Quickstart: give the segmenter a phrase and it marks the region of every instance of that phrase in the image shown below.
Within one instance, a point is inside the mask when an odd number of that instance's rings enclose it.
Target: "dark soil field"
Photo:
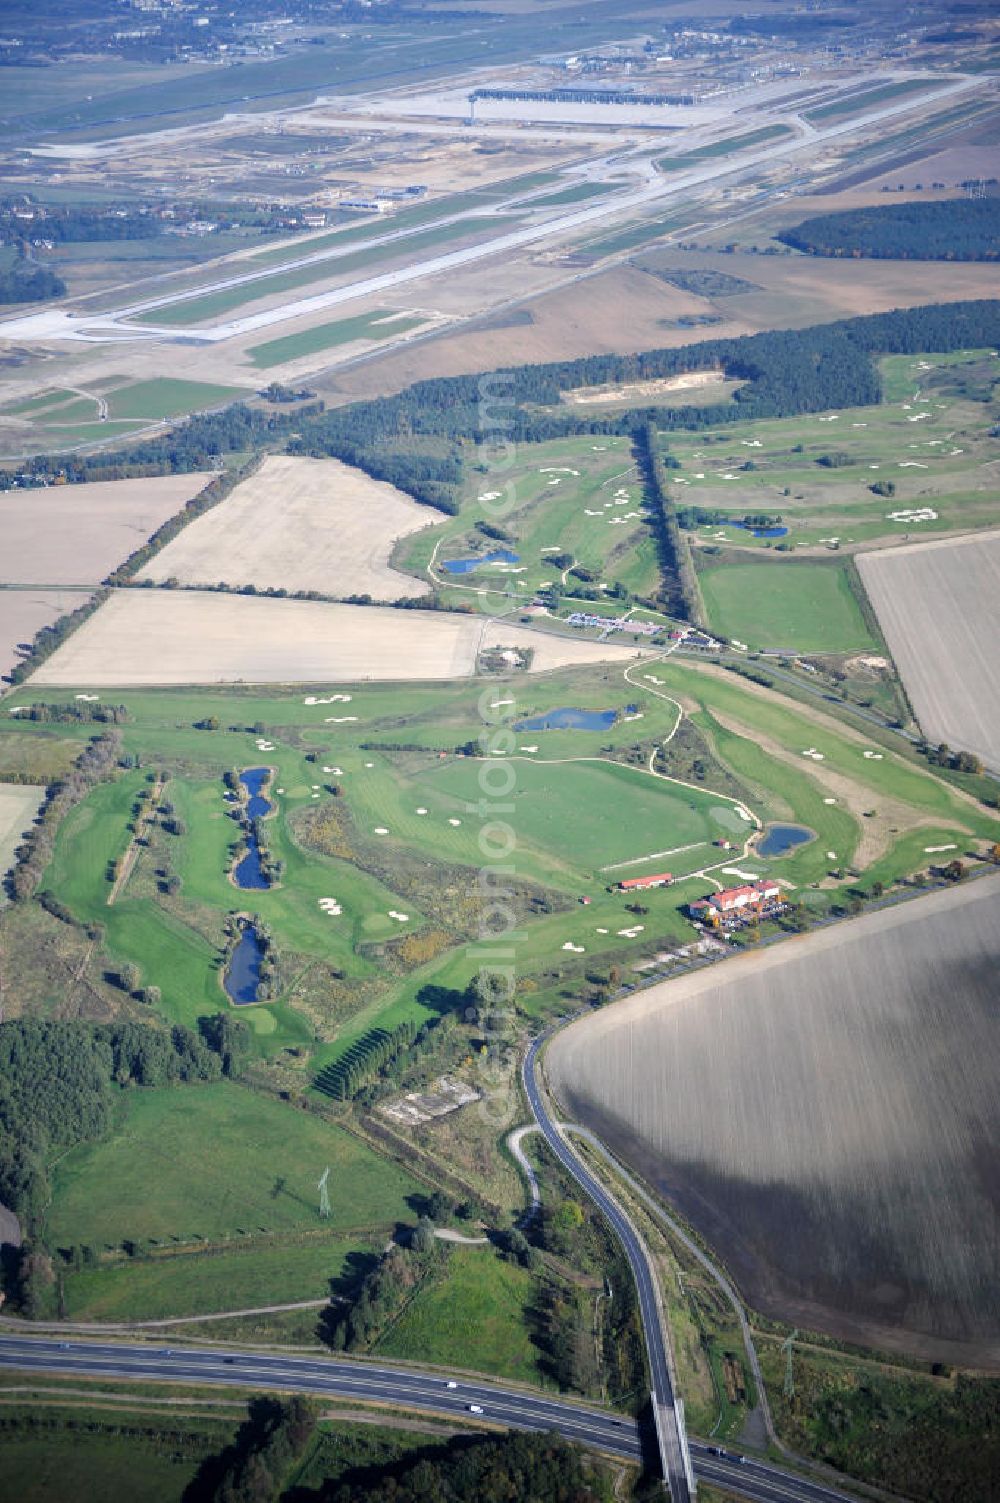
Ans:
[[[995,981],[999,959],[1000,879],[992,877],[866,917],[683,981],[666,982],[629,1001],[586,1018],[557,1038],[548,1053],[549,1076],[571,1119],[584,1121],[669,1197],[723,1256],[752,1305],[770,1316],[863,1344],[1000,1370],[1000,1301],[996,1277],[1000,1189],[993,1149],[1000,1127],[995,1081],[998,1052]]]

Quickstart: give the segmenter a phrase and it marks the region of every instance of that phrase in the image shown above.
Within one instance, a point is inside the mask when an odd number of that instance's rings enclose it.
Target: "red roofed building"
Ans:
[[[629,892],[671,885],[673,880],[672,873],[662,873],[622,881],[617,884],[619,890]]]
[[[766,910],[781,901],[780,885],[769,879],[762,880],[725,890],[689,905],[692,915],[716,923],[728,918],[741,917]]]

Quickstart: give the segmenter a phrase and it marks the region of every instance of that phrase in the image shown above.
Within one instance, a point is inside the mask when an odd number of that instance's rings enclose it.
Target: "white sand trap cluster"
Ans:
[[[644,931],[645,926],[640,924],[618,930],[618,936],[632,939],[638,937],[639,934]]]
[[[348,693],[335,693],[324,697],[312,695],[305,696],[302,703],[307,706],[326,705],[336,703],[348,703],[352,701],[352,695]]]
[[[388,917],[400,923],[404,923],[409,922],[409,917],[407,914],[394,910],[389,910]]]
[[[389,556],[396,541],[433,523],[436,515],[393,487],[335,459],[312,459],[284,455],[267,457],[255,474],[239,484],[227,499],[193,523],[140,571],[138,578],[161,582],[173,576],[183,584],[211,585],[221,580],[236,587],[252,583],[258,588],[314,589],[329,595],[368,594],[378,601],[424,593],[430,586],[390,569]]]
[[[585,953],[585,947],[581,945],[577,945],[571,941],[567,941],[562,946],[563,951],[566,951],[580,954]]]
[[[824,761],[825,755],[813,747],[801,751],[801,755],[809,759],[816,761]]]
[[[105,687],[234,683],[277,684],[378,681],[437,681],[473,676],[480,651],[524,649],[532,652],[531,673],[578,664],[635,659],[635,648],[546,635],[524,627],[459,615],[188,591],[129,590],[117,592],[32,675],[32,685]]]
[[[0,581],[11,584],[29,584],[43,581],[51,585],[96,584],[200,491],[214,477],[200,472],[185,475],[44,487],[26,492],[14,490],[0,494],[0,535],[3,539]]]
[[[343,911],[341,905],[335,898],[329,897],[325,897],[318,900],[318,906],[329,916],[337,916],[341,915]]]
[[[1000,652],[998,648],[997,601],[1000,597],[1000,529],[970,537],[915,544],[858,555],[857,565],[923,733],[934,743],[942,742],[980,757],[988,767],[1000,768]]]

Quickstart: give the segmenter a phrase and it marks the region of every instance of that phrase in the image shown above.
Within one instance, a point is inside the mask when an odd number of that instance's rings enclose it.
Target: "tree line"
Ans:
[[[15,864],[6,879],[6,892],[15,901],[25,901],[35,893],[51,857],[59,825],[72,808],[82,800],[96,784],[114,778],[119,770],[122,748],[121,733],[116,729],[94,737],[76,758],[69,774],[64,778],[57,779],[48,786],[40,813],[28,836],[15,852]]]
[[[960,261],[989,261],[1000,259],[1000,198],[922,202],[917,201],[864,208],[812,217],[778,234],[777,239],[794,248],[817,256]]]
[[[651,421],[638,428],[634,438],[634,451],[642,479],[649,518],[657,548],[661,579],[658,604],[664,611],[697,624],[701,619],[700,594],[688,543],[680,528],[677,510],[667,488],[665,461],[660,451],[658,432]]]

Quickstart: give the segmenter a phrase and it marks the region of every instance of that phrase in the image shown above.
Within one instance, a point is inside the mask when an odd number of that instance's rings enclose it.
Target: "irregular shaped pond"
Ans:
[[[257,993],[264,950],[254,928],[248,925],[242,929],[241,937],[233,952],[223,978],[224,989],[234,1005],[248,1005],[257,1001]]]
[[[274,807],[260,792],[269,775],[269,768],[257,768],[244,770],[240,775],[240,779],[247,791],[248,797],[245,807],[245,833],[249,849],[234,868],[233,877],[237,886],[244,890],[266,890],[271,885],[262,870],[260,852],[254,821],[265,816]]]
[[[744,522],[736,522],[731,524],[743,530],[749,530],[756,538],[781,538],[788,534],[789,529],[785,526],[763,527],[755,527]]]
[[[502,563],[513,564],[519,562],[519,555],[507,550],[500,550],[488,554],[462,559],[444,561],[442,567],[445,571],[455,574],[463,574],[471,572],[484,564]]]
[[[756,848],[759,855],[766,857],[779,857],[814,838],[814,832],[802,826],[773,824],[766,828],[764,838]]]
[[[588,710],[571,707],[562,707],[544,712],[538,715],[515,722],[514,729],[521,731],[536,731],[554,729],[581,729],[591,731],[608,730],[616,721],[618,712],[614,710]],[[630,711],[635,707],[629,707]]]

